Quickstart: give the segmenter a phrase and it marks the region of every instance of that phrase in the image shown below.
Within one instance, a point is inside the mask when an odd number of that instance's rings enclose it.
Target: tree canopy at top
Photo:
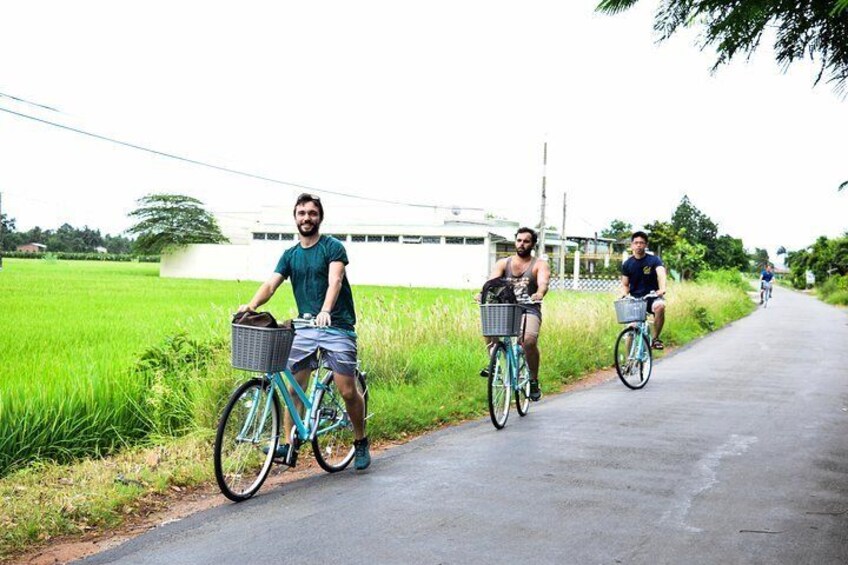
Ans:
[[[837,91],[844,91],[848,77],[848,0],[663,0],[655,16],[654,28],[663,40],[667,39],[682,27],[701,22],[705,27],[701,48],[716,44],[718,58],[712,70],[728,62],[738,53],[750,55],[758,48],[765,30],[774,28],[776,33],[774,48],[777,62],[785,68],[795,61],[809,56],[813,60],[819,58],[821,67],[815,83],[827,75],[826,82],[833,83]],[[634,6],[639,0],[602,0],[596,10],[614,15]]]

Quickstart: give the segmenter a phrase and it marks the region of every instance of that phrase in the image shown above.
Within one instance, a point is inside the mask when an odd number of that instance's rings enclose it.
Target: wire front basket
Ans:
[[[234,368],[261,373],[272,373],[282,371],[286,368],[294,337],[294,330],[290,328],[267,328],[232,324],[231,364]]]
[[[485,337],[518,336],[521,332],[521,326],[523,310],[519,304],[480,304],[482,333]]]
[[[646,319],[647,303],[645,300],[636,300],[626,298],[614,301],[618,323],[624,324],[626,323],[641,322]]]

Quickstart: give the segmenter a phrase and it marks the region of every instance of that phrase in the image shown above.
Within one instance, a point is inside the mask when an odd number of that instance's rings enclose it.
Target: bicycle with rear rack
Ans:
[[[641,298],[627,297],[614,301],[618,323],[629,325],[620,332],[615,344],[615,367],[619,378],[624,385],[631,389],[641,389],[647,384],[652,372],[652,352],[651,343],[652,337],[650,326],[654,321],[648,319],[647,300],[658,296],[654,291]]]
[[[488,405],[491,421],[496,429],[501,429],[506,425],[513,397],[517,411],[521,417],[528,415],[530,404],[530,374],[522,344],[518,338],[524,331],[523,317],[524,311],[522,304],[480,304],[482,332],[484,336],[496,338],[491,346],[488,370]]]
[[[286,367],[296,328],[315,327],[314,319],[297,318],[289,328],[268,328],[232,325],[232,367],[262,374],[242,383],[230,396],[218,424],[214,448],[214,464],[216,480],[222,493],[231,500],[238,502],[248,499],[257,492],[269,474],[273,463],[278,462],[294,468],[300,447],[308,442],[319,465],[327,472],[337,472],[346,468],[354,458],[354,431],[344,401],[334,381],[333,372],[321,363],[321,352],[319,348],[318,369],[313,371],[304,389]],[[289,412],[293,424],[288,442],[290,446],[284,460],[275,459],[282,423],[280,399]],[[354,377],[357,389],[364,399],[363,413],[367,415],[368,395],[365,375],[357,365]],[[302,410],[296,410],[294,396],[302,403]],[[343,331],[332,328],[320,328],[325,331]]]

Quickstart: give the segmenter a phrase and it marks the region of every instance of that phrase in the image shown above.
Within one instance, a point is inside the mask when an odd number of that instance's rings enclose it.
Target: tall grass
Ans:
[[[7,260],[0,278],[0,475],[15,466],[39,459],[66,461],[80,456],[110,452],[119,446],[192,432],[209,433],[233,384],[246,376],[229,368],[229,314],[255,292],[255,282],[200,281],[158,278],[158,265]],[[355,287],[360,355],[371,386],[369,433],[375,438],[393,438],[485,412],[486,389],[477,374],[487,361],[472,291]],[[590,370],[610,365],[617,331],[610,294],[550,293],[545,301],[541,338],[543,389],[552,390]],[[665,341],[681,344],[745,314],[753,307],[742,289],[721,282],[675,285],[670,291]],[[290,288],[283,287],[268,306],[279,319],[295,314]]]
[[[824,283],[817,288],[817,292],[823,301],[829,304],[848,306],[848,275],[833,275],[826,279]]]

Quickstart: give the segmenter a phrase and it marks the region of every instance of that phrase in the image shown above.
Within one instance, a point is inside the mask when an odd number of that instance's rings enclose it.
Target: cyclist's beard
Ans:
[[[528,258],[531,254],[531,248],[521,248],[517,247],[516,249],[516,253],[519,257],[524,258]]]
[[[320,222],[317,223],[305,222],[304,223],[298,224],[297,228],[300,234],[305,237],[309,237],[315,235],[318,231],[320,226]]]

